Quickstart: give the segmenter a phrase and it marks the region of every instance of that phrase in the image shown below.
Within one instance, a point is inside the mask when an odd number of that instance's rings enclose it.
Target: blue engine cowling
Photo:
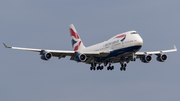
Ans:
[[[51,53],[46,52],[42,54],[41,59],[43,60],[47,60],[51,59],[52,55]]]
[[[163,62],[167,60],[167,55],[165,54],[161,54],[157,56],[156,60],[160,62]]]
[[[75,57],[75,61],[79,62],[83,62],[86,61],[87,58],[85,54],[79,54]]]
[[[141,60],[143,63],[147,63],[151,62],[152,58],[152,56],[150,55],[144,55],[141,59]]]

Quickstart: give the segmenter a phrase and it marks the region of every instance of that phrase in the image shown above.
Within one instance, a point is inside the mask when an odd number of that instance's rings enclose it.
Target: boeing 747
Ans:
[[[131,61],[136,61],[136,59],[140,59],[142,63],[147,63],[151,62],[153,54],[157,56],[156,60],[160,62],[162,62],[166,61],[168,57],[164,53],[177,51],[177,49],[174,45],[174,48],[169,50],[158,51],[146,52],[138,52],[141,48],[143,44],[143,40],[140,36],[136,31],[130,31],[119,34],[113,37],[106,41],[87,47],[85,47],[75,28],[73,24],[71,24],[70,27],[70,31],[71,41],[73,49],[73,51],[57,50],[36,49],[31,48],[11,47],[10,47],[3,43],[6,48],[16,49],[23,50],[38,52],[40,53],[42,61],[43,60],[50,60],[52,56],[53,57],[58,57],[59,59],[63,58],[67,56],[70,56],[70,60],[73,60],[77,62],[82,62],[91,65],[90,70],[101,70],[106,66],[107,66],[107,70],[113,70],[114,68],[113,63],[120,63],[121,67],[120,68],[121,72],[126,70],[127,63]]]

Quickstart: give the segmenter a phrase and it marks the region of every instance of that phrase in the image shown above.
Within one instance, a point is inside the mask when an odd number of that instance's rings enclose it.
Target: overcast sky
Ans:
[[[89,46],[106,40],[118,34],[126,31],[135,30],[138,32],[143,39],[144,43],[140,51],[152,51],[157,50],[172,49],[174,44],[178,48],[180,48],[180,30],[179,32],[180,24],[180,0],[87,0],[1,0],[0,3],[0,42],[12,46],[48,49],[72,50],[69,29],[69,24],[74,24],[85,46]],[[4,48],[3,44],[0,45],[0,64],[0,101],[115,101],[119,100],[126,101],[180,101],[180,81],[179,52],[167,53],[168,59],[166,62],[162,63],[156,61],[156,56],[153,56],[153,61],[147,64],[143,63],[139,60],[129,63],[125,72],[120,72],[120,63],[114,64],[115,68],[112,72],[105,69],[101,71],[90,71],[90,65],[69,61],[70,57],[58,60],[58,58],[53,58],[48,61],[41,60],[39,53],[19,50],[13,50]]]

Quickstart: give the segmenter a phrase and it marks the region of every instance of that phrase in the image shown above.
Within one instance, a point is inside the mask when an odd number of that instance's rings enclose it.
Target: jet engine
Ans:
[[[85,54],[79,54],[75,57],[75,61],[79,62],[83,62],[86,61],[87,58]]]
[[[160,62],[163,62],[167,60],[167,55],[165,54],[161,54],[157,56],[156,60]]]
[[[150,55],[145,55],[141,58],[141,62],[145,63],[149,63],[152,59],[152,56]]]
[[[42,54],[41,59],[43,60],[47,60],[51,59],[52,55],[51,53],[46,52]]]

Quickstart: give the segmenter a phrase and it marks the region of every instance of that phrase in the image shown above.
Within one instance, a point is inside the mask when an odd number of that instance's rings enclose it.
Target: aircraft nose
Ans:
[[[137,45],[138,45],[142,46],[143,44],[143,39],[141,38],[140,37],[137,41]]]

